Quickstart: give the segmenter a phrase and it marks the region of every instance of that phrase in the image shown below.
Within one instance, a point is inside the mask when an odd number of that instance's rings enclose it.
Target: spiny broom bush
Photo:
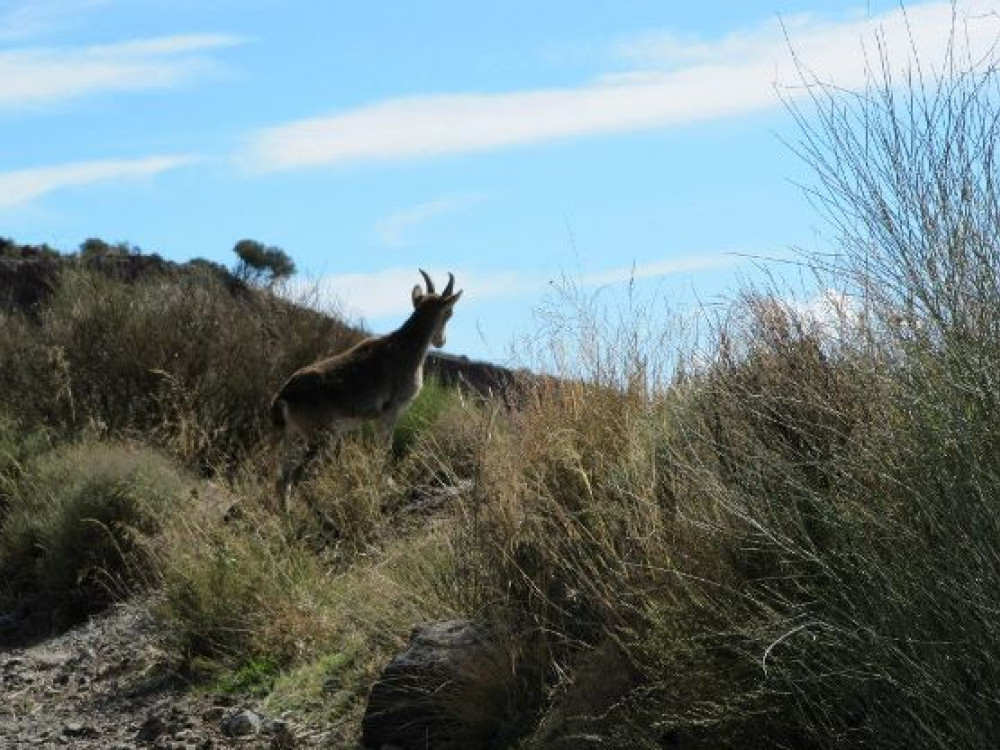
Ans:
[[[991,736],[997,671],[991,667],[1000,639],[987,594],[1000,579],[995,533],[1000,510],[995,428],[954,370],[928,380],[928,361],[943,362],[935,355],[900,361],[895,343],[861,322],[836,338],[776,299],[750,296],[727,319],[716,354],[661,392],[635,388],[649,361],[640,362],[628,389],[577,382],[546,384],[531,403],[480,445],[476,494],[464,507],[454,565],[471,571],[465,596],[474,611],[500,613],[543,644],[539,669],[553,689],[544,721],[527,746],[580,746],[657,747],[676,742],[722,747],[828,747],[858,743],[900,747],[931,738],[980,746]],[[617,675],[586,667],[596,660]],[[932,734],[919,717],[934,716]],[[921,387],[913,388],[914,367],[921,373]]]
[[[818,87],[816,120],[808,120],[803,150],[821,176],[817,196],[843,233],[846,255],[824,266],[851,281],[858,300],[849,325],[832,335],[774,299],[749,299],[714,337],[719,349],[648,404],[631,407],[622,389],[618,407],[588,421],[600,424],[652,424],[644,467],[657,481],[624,484],[632,491],[606,495],[629,441],[622,432],[597,453],[588,450],[573,399],[547,400],[543,409],[559,419],[534,453],[531,421],[515,443],[526,451],[484,456],[482,478],[505,502],[488,517],[477,550],[484,592],[546,628],[555,644],[549,674],[563,674],[546,719],[527,746],[566,747],[992,747],[998,735],[1000,628],[992,598],[1000,583],[1000,455],[997,451],[997,312],[995,164],[997,72],[990,67],[970,72],[948,68],[940,78],[911,76],[901,98],[891,79],[857,96]],[[581,668],[604,640],[620,649],[626,679],[616,700],[573,700],[593,685]],[[589,336],[586,359],[601,366],[592,383],[609,371],[643,374],[648,364]],[[618,502],[618,517],[643,519],[630,527],[605,522]],[[621,367],[607,366],[621,352]]]

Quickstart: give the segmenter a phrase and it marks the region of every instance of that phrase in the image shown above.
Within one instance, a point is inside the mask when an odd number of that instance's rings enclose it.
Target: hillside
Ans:
[[[385,750],[869,750],[935,749],[992,750],[1000,744],[1000,176],[1000,70],[989,55],[966,69],[953,32],[943,73],[924,66],[898,78],[882,42],[868,60],[866,87],[846,90],[819,81],[806,69],[786,102],[801,131],[791,146],[813,174],[806,189],[830,234],[765,288],[743,287],[718,304],[675,314],[660,296],[644,301],[637,278],[613,290],[612,303],[569,285],[533,341],[544,378],[444,356],[390,436],[366,425],[323,446],[295,479],[287,507],[276,496],[278,469],[301,466],[305,446],[274,450],[267,415],[273,393],[298,367],[355,343],[364,333],[207,262],[173,264],[124,246],[88,240],[74,256],[0,240],[0,684],[5,699],[0,744],[51,747],[315,747]],[[420,336],[435,336],[452,300],[429,295]],[[278,249],[249,242],[248,255],[294,267]],[[383,370],[359,368],[352,384],[365,391]],[[797,296],[780,279],[803,279]],[[720,204],[712,220],[733,220]]]
[[[272,392],[295,368],[356,341],[362,333],[211,267],[124,257],[96,262],[24,255],[0,263],[6,305],[0,311],[0,552],[0,675],[17,719],[0,729],[4,742],[87,746],[407,748],[687,748],[992,747],[1000,733],[1000,621],[994,615],[1000,572],[1000,396],[992,376],[1000,367],[1000,305],[986,232],[950,244],[948,283],[940,283],[941,256],[933,255],[923,276],[886,259],[861,306],[842,305],[838,326],[779,296],[747,290],[690,351],[668,349],[677,332],[656,315],[573,320],[581,341],[552,340],[553,355],[575,350],[572,378],[536,378],[444,357],[386,446],[363,429],[324,449],[294,489],[289,514],[278,509],[264,417]],[[869,257],[843,271],[873,273]]]
[[[147,722],[160,719],[192,741],[227,742],[220,722],[202,726],[199,714],[228,717],[231,705],[260,703],[259,686],[251,679],[251,695],[239,698],[243,657],[208,647],[212,676],[234,668],[237,678],[199,676],[195,661],[180,652],[157,598],[162,581],[134,580],[131,536],[161,535],[165,518],[126,488],[123,508],[113,488],[154,466],[155,480],[187,484],[191,497],[208,495],[214,503],[198,503],[198,513],[208,513],[206,526],[231,523],[245,512],[273,514],[267,456],[258,455],[261,428],[272,391],[293,368],[358,342],[365,332],[240,280],[223,267],[198,260],[180,265],[132,248],[104,246],[101,252],[67,254],[4,240],[0,257],[0,318],[3,322],[0,376],[0,567],[12,575],[0,592],[0,642],[10,649],[0,664],[4,687],[20,695],[19,721],[6,727],[0,740],[15,744],[71,741],[74,745],[100,747],[136,739]],[[452,403],[524,395],[528,375],[435,351],[426,363],[430,386],[397,435],[397,450],[405,451],[427,420]],[[455,492],[436,481],[406,487],[403,514],[418,516],[450,501]],[[225,372],[238,372],[249,363],[212,349],[232,346],[244,351],[250,339],[259,382],[242,381],[243,392],[235,394]],[[37,516],[47,493],[39,487],[53,466],[69,493],[47,509],[56,516],[42,521]],[[298,518],[310,556],[335,542],[326,526],[315,527],[319,517]],[[295,724],[297,746],[312,746],[331,731],[308,727],[310,712]],[[255,473],[258,487],[241,497],[232,484],[234,474]],[[72,539],[95,521],[107,532],[111,548],[99,539]],[[189,388],[212,412],[198,413],[198,404],[175,401]],[[178,462],[176,470],[142,445],[152,445]],[[53,551],[54,535],[69,547]],[[262,678],[268,683],[276,676],[269,665]],[[206,478],[202,481],[182,475],[186,469]],[[207,683],[217,690],[199,698]],[[232,678],[238,686],[218,692]],[[143,552],[144,567],[156,560]]]
[[[153,280],[176,282],[184,278],[210,278],[234,298],[248,300],[262,293],[221,265],[201,259],[178,263],[164,259],[157,254],[145,254],[137,249],[104,245],[110,250],[100,253],[62,254],[47,246],[22,245],[0,237],[0,310],[33,314],[43,308],[57,286],[59,274],[65,271],[85,271],[128,284],[147,283]],[[527,373],[514,374],[510,369],[458,355],[431,351],[427,363],[427,374],[448,385],[461,384],[483,395],[509,393],[518,379],[527,378]],[[317,326],[331,330],[335,348],[359,340],[368,333],[359,328],[320,313],[315,313]],[[311,311],[301,305],[289,304],[298,315],[308,318]]]

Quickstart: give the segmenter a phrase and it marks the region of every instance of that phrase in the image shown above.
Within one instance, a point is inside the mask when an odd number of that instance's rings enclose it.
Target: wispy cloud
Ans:
[[[375,227],[376,232],[384,244],[391,247],[399,247],[405,244],[406,235],[416,227],[439,217],[462,211],[484,200],[485,196],[478,193],[469,193],[425,202],[394,213],[380,220]]]
[[[780,22],[773,18],[744,29],[736,30],[717,38],[708,39],[670,29],[648,30],[619,39],[613,46],[613,56],[640,70],[657,69],[673,69],[698,65],[740,64],[749,59],[770,58],[777,60],[781,51],[786,46],[785,31],[795,40],[803,33],[828,33],[842,26],[849,29],[853,24],[849,21],[823,23],[818,17],[805,14],[782,17]]]
[[[107,160],[82,162],[4,172],[0,172],[0,210],[23,206],[47,194],[61,189],[78,187],[95,183],[145,178],[195,162],[197,158],[189,155],[173,155],[169,156],[154,156],[130,160]]]
[[[405,315],[410,311],[410,291],[415,284],[422,282],[415,268],[395,267],[372,273],[328,275],[300,284],[316,291],[320,300],[333,301],[347,314],[373,319]],[[639,280],[727,267],[742,262],[742,257],[731,253],[719,253],[710,255],[664,260],[585,273],[569,280],[578,288],[592,288]],[[559,280],[544,275],[510,270],[479,272],[455,269],[456,285],[466,293],[464,298],[472,302],[541,292]],[[444,281],[447,277],[446,269],[427,269],[433,278]],[[293,286],[289,291],[294,295],[298,290]]]
[[[219,65],[206,53],[241,43],[241,38],[223,34],[186,34],[133,40],[112,44],[73,48],[21,48],[0,52],[0,108],[45,103],[105,92],[145,90],[175,86],[214,73]]]
[[[415,267],[394,267],[370,273],[324,275],[316,279],[300,281],[288,288],[290,295],[295,296],[304,288],[314,293],[321,303],[332,303],[348,315],[374,319],[405,314],[411,310],[410,292],[415,284],[424,284]],[[545,281],[513,271],[503,271],[487,274],[459,270],[454,270],[457,287],[465,291],[468,299],[482,299],[534,291],[545,286]],[[447,271],[429,268],[430,276],[443,282],[447,279]]]
[[[775,83],[793,83],[798,79],[778,19],[716,40],[687,40],[670,33],[648,34],[620,45],[619,53],[643,65],[633,71],[605,76],[578,87],[544,89],[493,94],[463,93],[395,98],[331,115],[295,121],[263,130],[253,135],[245,159],[254,168],[265,171],[305,168],[346,163],[414,159],[482,151],[524,144],[653,129],[766,110],[779,104]],[[870,18],[831,19],[801,16],[786,21],[793,44],[810,70],[822,78],[848,88],[857,88],[866,81],[862,43],[872,45],[875,32],[883,34],[895,66],[902,66],[911,54],[910,37],[925,63],[940,59],[948,42],[953,8],[950,2],[926,2]],[[995,44],[1000,26],[997,0],[969,0],[959,3],[963,34],[975,51]]]
[[[6,2],[0,12],[0,41],[20,40],[38,35],[70,24],[82,15],[111,4],[112,0],[16,0],[12,2]]]

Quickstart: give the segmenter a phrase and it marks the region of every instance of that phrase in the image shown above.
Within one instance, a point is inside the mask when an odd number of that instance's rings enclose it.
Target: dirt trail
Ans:
[[[231,697],[191,694],[166,666],[167,662],[151,619],[140,606],[126,605],[114,608],[61,635],[24,648],[0,648],[0,747],[4,749],[64,747],[122,750],[126,748],[155,748],[159,750],[206,750],[210,748],[311,748],[323,746],[323,735],[256,712],[253,705],[234,702]]]

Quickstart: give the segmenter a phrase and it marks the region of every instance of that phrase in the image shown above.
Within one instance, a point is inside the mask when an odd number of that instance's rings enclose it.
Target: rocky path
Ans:
[[[267,717],[227,696],[203,695],[189,692],[170,670],[149,617],[140,607],[130,605],[115,608],[61,635],[28,647],[7,649],[0,647],[0,748],[84,748],[122,750],[126,748],[155,748],[159,750],[205,750],[213,748],[312,748],[325,746],[323,734],[298,727],[280,717]]]

